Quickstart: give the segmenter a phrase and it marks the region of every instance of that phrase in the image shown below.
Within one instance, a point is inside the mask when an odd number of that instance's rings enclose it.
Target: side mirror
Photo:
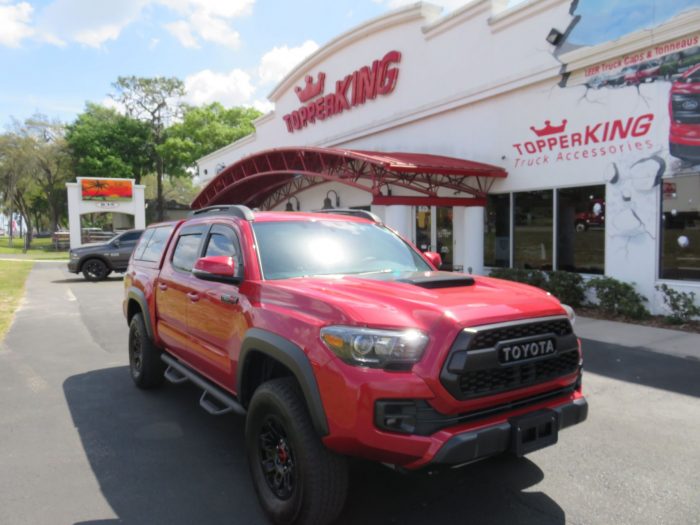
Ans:
[[[117,239],[113,241],[112,245],[117,248],[119,248],[121,244],[120,240],[118,239]]]
[[[436,252],[432,252],[428,251],[423,253],[425,254],[424,255],[428,260],[435,268],[439,270],[442,265],[442,258],[440,254]]]
[[[203,280],[234,284],[239,284],[242,279],[237,274],[237,262],[233,257],[225,256],[211,256],[201,258],[196,261],[192,272],[195,277]]]

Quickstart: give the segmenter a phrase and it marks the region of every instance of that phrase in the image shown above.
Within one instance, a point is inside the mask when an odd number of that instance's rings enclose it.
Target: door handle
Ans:
[[[235,296],[227,294],[223,294],[220,298],[222,302],[228,304],[235,305],[239,303],[239,298]]]
[[[168,289],[168,288],[167,284],[163,283],[159,283],[158,286],[160,290],[164,291]]]
[[[188,292],[187,295],[189,299],[193,302],[197,302],[200,298],[199,294],[197,293],[192,292]]]

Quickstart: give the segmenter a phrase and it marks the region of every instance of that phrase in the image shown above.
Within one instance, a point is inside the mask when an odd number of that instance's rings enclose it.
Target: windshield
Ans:
[[[432,270],[416,251],[388,229],[378,225],[358,222],[332,221],[319,220],[314,221],[263,222],[252,225],[257,239],[264,279],[281,279],[306,276],[329,275],[365,274]]]

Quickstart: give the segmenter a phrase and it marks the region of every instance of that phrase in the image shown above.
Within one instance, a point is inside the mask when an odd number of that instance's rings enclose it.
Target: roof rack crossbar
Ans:
[[[190,215],[191,217],[207,215],[232,215],[248,221],[254,221],[254,214],[252,210],[246,206],[242,205],[214,205],[191,211]]]
[[[378,224],[382,224],[381,218],[375,214],[369,211],[365,210],[348,208],[331,208],[327,209],[313,210],[313,213],[320,213],[333,214],[353,216],[367,219],[372,221]]]

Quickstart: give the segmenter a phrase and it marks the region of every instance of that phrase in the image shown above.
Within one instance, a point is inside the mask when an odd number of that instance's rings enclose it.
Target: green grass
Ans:
[[[33,265],[31,262],[19,261],[0,261],[0,341],[3,340],[6,333],[9,328],[23,293],[26,279]]]
[[[5,236],[0,237],[0,258],[4,255],[11,255],[27,259],[68,259],[68,250],[56,251],[53,247],[51,238],[39,238],[33,239],[30,250],[25,254],[22,253],[24,240],[20,238],[14,238],[12,248],[9,244],[9,237]]]

